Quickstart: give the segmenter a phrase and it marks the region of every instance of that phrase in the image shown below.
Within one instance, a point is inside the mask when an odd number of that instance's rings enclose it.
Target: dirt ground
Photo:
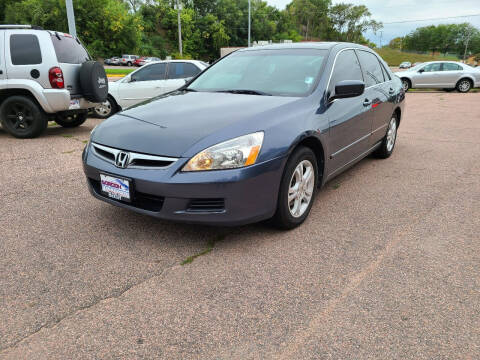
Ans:
[[[164,222],[117,208],[90,197],[81,167],[81,152],[91,130],[101,120],[93,119],[75,130],[49,126],[45,135],[37,139],[20,141],[0,130],[0,359],[480,359],[480,94],[436,93],[409,93],[394,155],[388,160],[366,159],[326,185],[318,194],[310,216],[304,225],[290,232],[281,232],[262,224],[233,228],[213,228]],[[213,250],[182,266],[181,262],[204,250],[215,241]]]

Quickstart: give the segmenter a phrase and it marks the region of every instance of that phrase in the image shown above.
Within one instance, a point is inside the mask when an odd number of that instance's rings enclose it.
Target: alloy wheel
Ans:
[[[396,138],[397,132],[397,125],[396,118],[393,117],[390,121],[389,126],[387,132],[387,139],[386,137],[387,143],[387,152],[391,152],[394,146]]]
[[[315,180],[315,171],[312,163],[308,160],[302,160],[296,167],[291,178],[288,193],[288,207],[291,215],[296,218],[301,217],[309,207],[313,195]]]
[[[402,80],[402,86],[404,91],[407,91],[409,88],[409,84],[407,80]]]
[[[461,92],[468,92],[470,89],[471,85],[469,81],[467,80],[463,80],[459,83],[458,87]]]
[[[111,104],[109,100],[107,98],[107,100],[100,104],[94,108],[96,114],[102,117],[107,117],[111,114],[112,110]]]
[[[34,121],[34,117],[32,113],[30,108],[21,103],[14,103],[7,107],[7,112],[6,119],[13,128],[14,129],[20,132],[27,131],[32,125]]]

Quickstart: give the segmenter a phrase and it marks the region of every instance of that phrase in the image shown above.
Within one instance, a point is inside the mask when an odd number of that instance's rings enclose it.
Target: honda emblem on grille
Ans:
[[[115,161],[115,165],[120,168],[125,168],[128,166],[129,162],[129,157],[130,157],[129,153],[125,152],[122,151],[117,154]]]

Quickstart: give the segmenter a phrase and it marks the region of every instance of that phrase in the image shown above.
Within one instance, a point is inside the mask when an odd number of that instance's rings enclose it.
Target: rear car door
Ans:
[[[5,55],[4,39],[5,35],[5,31],[0,31],[0,88],[5,87],[7,86],[5,85],[3,80],[7,79],[6,78],[6,73],[5,58],[4,53]]]
[[[165,90],[166,63],[157,63],[155,64],[147,64],[123,80],[119,87],[119,91],[118,93],[120,101],[120,107],[125,108],[131,106],[140,102],[154,97],[163,94]]]
[[[173,91],[186,84],[186,79],[192,78],[202,71],[197,66],[192,63],[182,62],[168,62],[168,72],[167,79],[165,85],[166,92]]]
[[[329,157],[331,164],[330,168],[335,172],[359,156],[368,149],[372,123],[371,108],[371,101],[364,95],[352,98],[336,99],[328,105],[327,113],[330,127],[329,134]],[[335,95],[335,85],[339,82],[345,80],[357,80],[364,81],[359,61],[355,52],[352,48],[338,52],[328,87],[328,97]],[[363,103],[368,100],[370,103],[368,106]]]
[[[457,81],[461,78],[463,69],[460,65],[454,63],[450,63],[444,62],[446,63],[442,63],[442,73],[441,75],[442,85],[452,88],[456,86]]]
[[[372,124],[371,132],[370,145],[371,147],[384,137],[387,125],[393,112],[393,96],[395,92],[392,85],[390,76],[377,57],[374,53],[362,50],[357,50],[366,84],[365,96],[372,102],[370,106],[371,110]]]
[[[415,77],[415,80],[413,86],[418,88],[441,87],[441,63],[430,63],[425,66],[419,70]]]

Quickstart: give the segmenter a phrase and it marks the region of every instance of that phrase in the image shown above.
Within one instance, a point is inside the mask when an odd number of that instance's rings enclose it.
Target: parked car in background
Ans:
[[[118,111],[126,108],[159,95],[175,90],[184,85],[187,80],[195,76],[206,68],[203,62],[194,60],[172,60],[168,61],[152,62],[145,65],[119,80],[114,82],[109,82],[109,93],[107,99],[101,104],[95,107],[94,111],[97,117],[106,118]]]
[[[54,120],[63,127],[77,127],[87,120],[87,111],[106,100],[108,92],[108,82],[103,65],[91,59],[87,51],[78,39],[69,34],[45,30],[27,25],[0,25],[0,119],[3,129],[17,138],[31,138],[40,135],[47,127],[49,120]]]
[[[417,66],[423,63],[421,62],[415,62],[412,66],[412,67]]]
[[[137,63],[140,64],[137,66],[142,66],[149,63],[157,61],[161,61],[161,59],[156,57],[146,57]]]
[[[405,94],[400,81],[377,54],[367,47],[348,43],[299,43],[270,45],[239,50],[221,59],[179,90],[143,103],[113,116],[96,127],[83,153],[83,167],[90,192],[98,199],[114,205],[159,218],[182,222],[224,225],[240,225],[272,218],[280,228],[289,229],[299,225],[306,219],[314,202],[317,188],[371,153],[380,158],[388,158],[394,150],[398,128],[402,121]],[[168,62],[168,69],[175,69],[180,62]]]
[[[447,90],[457,89],[457,91],[464,93],[468,92],[472,88],[480,86],[480,71],[468,65],[459,62],[447,61],[434,61],[420,64],[406,71],[396,73],[397,76],[401,78],[404,90],[407,91],[411,88],[439,88]]]
[[[407,61],[408,62],[402,62],[399,66],[400,69],[406,69],[411,67],[412,65],[411,63]]]
[[[104,64],[107,65],[115,66],[120,64],[120,59],[117,57],[114,57],[104,60]]]
[[[137,57],[133,63],[133,65],[139,67],[140,65],[141,67],[140,62],[143,62],[145,58],[146,57],[138,57],[138,59]]]
[[[133,65],[135,61],[138,57],[137,55],[122,55],[121,59],[120,60],[120,65],[129,66],[133,66]]]

